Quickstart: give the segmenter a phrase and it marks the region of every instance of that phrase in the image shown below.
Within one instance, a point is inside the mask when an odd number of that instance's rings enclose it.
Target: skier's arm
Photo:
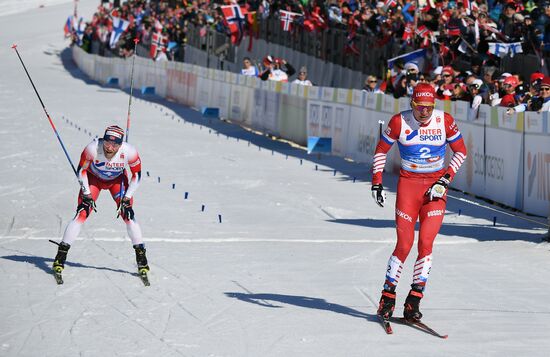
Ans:
[[[90,195],[91,193],[88,180],[87,174],[87,170],[91,162],[94,160],[93,150],[89,145],[82,151],[80,159],[79,164],[77,168],[77,173],[79,181],[82,182],[83,195]]]
[[[393,116],[388,124],[387,128],[383,131],[375,150],[372,169],[373,170],[372,183],[373,185],[382,184],[382,175],[386,162],[387,155],[393,144],[399,137],[401,129],[401,123],[400,114],[398,114]]]
[[[125,194],[125,198],[131,199],[138,187],[141,179],[141,161],[138,153],[134,150],[135,151],[134,155],[131,155],[128,161],[128,165],[129,165],[132,176],[130,179],[129,186]]]
[[[451,182],[458,171],[465,160],[467,156],[467,150],[462,136],[460,132],[456,123],[451,115],[445,113],[445,127],[447,139],[447,142],[453,151],[453,155],[451,159],[445,175],[449,175],[450,180]]]

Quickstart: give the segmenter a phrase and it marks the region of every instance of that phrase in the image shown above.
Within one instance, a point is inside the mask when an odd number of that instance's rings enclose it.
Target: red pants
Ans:
[[[418,245],[418,256],[417,261],[431,254],[434,240],[440,229],[445,212],[446,202],[446,195],[441,199],[435,199],[429,202],[429,197],[425,195],[427,191],[434,183],[438,179],[430,178],[407,178],[401,176],[398,180],[396,206],[396,215],[397,243],[393,255],[397,257],[400,261],[404,263],[411,249],[414,242],[415,224],[419,217],[420,223]]]
[[[95,202],[100,195],[101,190],[109,190],[113,199],[118,207],[121,197],[123,197],[128,186],[128,177],[124,175],[111,181],[105,181],[98,178],[94,175],[88,172],[88,181],[92,197]],[[81,211],[78,215],[77,220],[82,223],[87,220],[86,211]],[[82,203],[82,190],[78,197],[78,204]],[[121,192],[121,182],[123,185],[123,189]],[[133,204],[133,197],[130,202]],[[88,213],[91,214],[92,210]]]

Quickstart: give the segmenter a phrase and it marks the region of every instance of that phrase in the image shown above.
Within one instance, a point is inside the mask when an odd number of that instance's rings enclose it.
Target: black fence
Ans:
[[[379,38],[358,33],[355,37],[355,44],[358,50],[358,55],[346,52],[347,34],[345,30],[334,28],[318,33],[298,30],[291,33],[282,29],[279,19],[268,19],[260,22],[259,39],[298,51],[322,60],[339,65],[364,74],[375,74],[382,77],[386,68],[386,63],[388,59],[413,50],[415,48],[409,47],[402,48],[401,44],[394,40],[382,45],[378,44]],[[227,35],[208,29],[205,36],[201,37],[199,28],[191,25],[188,32],[187,44],[217,56],[223,56],[224,60],[235,63],[235,49]],[[535,55],[516,54],[518,55],[501,59],[500,71],[518,73],[528,80],[531,73],[541,69],[542,65],[541,58]],[[458,64],[466,70],[469,65],[469,61],[463,60],[458,60]],[[547,65],[550,59],[546,57],[545,61]],[[242,41],[248,41],[247,36]]]

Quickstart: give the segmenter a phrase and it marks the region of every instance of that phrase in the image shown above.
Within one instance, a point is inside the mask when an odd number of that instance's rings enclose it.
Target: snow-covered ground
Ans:
[[[53,6],[60,4],[72,3],[74,9],[74,0],[0,0],[0,16],[4,16],[11,15],[18,13],[24,12],[31,9],[35,9],[48,7]],[[71,11],[65,15],[65,18],[73,13]],[[99,5],[99,0],[97,2]],[[88,2],[91,0],[87,0]]]
[[[224,123],[207,123],[194,111],[156,97],[146,97],[133,101],[130,141],[140,150],[145,177],[136,195],[135,211],[145,234],[151,268],[151,287],[144,287],[135,275],[134,253],[121,221],[116,220],[115,206],[105,192],[98,201],[98,208],[69,252],[64,285],[58,287],[49,271],[56,249],[47,239],[59,240],[67,222],[74,214],[78,184],[11,45],[15,42],[75,165],[82,148],[109,124],[125,125],[129,94],[116,89],[99,86],[83,76],[70,59],[62,33],[63,22],[73,9],[72,1],[2,17],[0,24],[0,121],[0,200],[0,356],[410,356],[547,356],[550,352],[550,305],[550,245],[539,242],[545,230],[537,218],[520,219],[505,213],[450,198],[445,222],[434,251],[435,262],[423,306],[425,321],[450,337],[444,341],[406,326],[394,326],[395,335],[387,336],[374,318],[386,264],[395,240],[393,213],[395,178],[387,174],[385,182],[390,188],[390,203],[382,210],[371,201],[368,167],[335,158],[314,159],[300,150]],[[398,294],[398,316],[410,281],[414,250],[409,258]],[[79,1],[79,14],[90,17],[98,1]]]

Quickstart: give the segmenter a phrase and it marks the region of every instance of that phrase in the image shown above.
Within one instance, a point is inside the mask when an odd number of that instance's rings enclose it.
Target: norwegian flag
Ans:
[[[292,31],[294,27],[293,25],[295,17],[300,17],[304,15],[297,13],[295,13],[290,11],[280,10],[280,16],[281,24],[283,31]]]
[[[402,38],[403,41],[409,42],[412,40],[414,33],[414,24],[412,23],[407,23],[404,29],[404,30]]]
[[[420,26],[416,29],[416,35],[422,39],[421,48],[424,48],[429,46],[430,45],[431,37],[432,32],[424,25]]]
[[[163,33],[159,32],[158,32],[154,34],[153,33],[151,46],[150,49],[150,57],[154,60],[156,59],[157,55],[161,52],[166,52],[167,41],[167,37],[161,34]]]
[[[243,14],[242,9],[237,5],[229,5],[225,6],[221,6],[222,12],[228,25],[231,35],[231,40],[233,44],[240,43],[244,34],[244,30],[247,19]]]

